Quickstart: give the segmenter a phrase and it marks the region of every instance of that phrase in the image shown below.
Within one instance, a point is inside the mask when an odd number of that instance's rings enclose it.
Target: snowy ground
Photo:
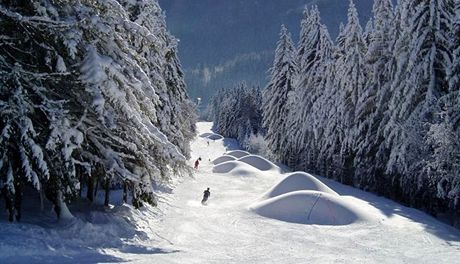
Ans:
[[[230,157],[221,158],[218,162],[227,161],[214,166],[212,161],[237,148],[237,142],[227,139],[199,137],[192,143],[193,160],[200,156],[203,160],[194,178],[186,178],[173,189],[163,194],[159,208],[147,208],[137,211],[126,205],[108,209],[102,208],[91,213],[77,213],[77,220],[67,223],[37,225],[37,221],[25,218],[22,224],[7,224],[4,212],[0,212],[0,263],[76,263],[134,262],[139,263],[376,263],[460,263],[460,231],[446,225],[419,211],[405,207],[386,199],[321,178],[319,183],[303,173],[289,178],[287,173],[282,174],[278,167],[267,161],[254,157],[239,161]],[[200,204],[203,191],[208,186],[211,190],[211,197],[207,206]],[[210,123],[198,123],[200,134],[210,133]],[[299,186],[321,192],[293,190]],[[309,220],[304,220],[295,218],[307,214]],[[342,217],[348,217],[352,220],[343,222]],[[283,215],[280,210],[289,210]],[[44,223],[53,221],[42,219]],[[301,208],[310,208],[306,212]]]

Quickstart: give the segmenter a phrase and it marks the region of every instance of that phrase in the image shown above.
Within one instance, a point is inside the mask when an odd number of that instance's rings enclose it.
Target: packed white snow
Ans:
[[[258,214],[263,216],[288,222],[303,224],[330,225],[345,225],[360,222],[364,222],[375,221],[373,215],[367,213],[362,209],[355,206],[349,201],[343,199],[339,196],[317,191],[293,191],[256,203],[249,208]]]
[[[192,146],[191,167],[198,156],[203,158],[194,176],[174,182],[172,186],[164,186],[159,194],[159,204],[157,208],[148,207],[137,210],[125,204],[90,212],[69,206],[77,221],[58,223],[51,216],[33,220],[24,212],[24,222],[11,224],[6,221],[6,212],[0,211],[0,263],[162,263],[297,263],[457,263],[460,258],[460,231],[444,224],[420,211],[405,207],[392,201],[321,177],[316,178],[341,196],[334,196],[323,192],[310,214],[310,223],[300,219],[301,224],[285,220],[286,214],[264,216],[249,208],[264,210],[275,214],[274,207],[290,201],[299,206],[308,206],[309,197],[318,197],[318,192],[306,191],[288,192],[261,202],[260,198],[289,175],[275,170],[263,171],[243,162],[228,173],[213,173],[213,160],[238,147],[238,142],[226,138],[213,141],[205,137],[197,137]],[[208,187],[212,190],[207,207],[200,204],[203,191]],[[199,133],[211,133],[211,123],[198,123]],[[290,202],[283,210],[292,209]],[[333,217],[329,214],[329,208],[334,209]],[[48,206],[45,215],[52,215]],[[293,210],[294,215],[301,210]]]
[[[246,163],[262,171],[266,171],[275,170],[279,172],[280,168],[271,162],[264,158],[260,156],[256,155],[248,155],[238,159],[238,161]]]
[[[245,151],[239,150],[235,150],[231,151],[225,154],[228,155],[232,156],[238,159],[246,156],[250,155],[250,153]]]
[[[322,182],[313,176],[307,173],[303,172],[293,172],[295,173],[290,173],[263,195],[261,199],[265,199],[274,197],[280,195],[295,191],[306,190],[317,191],[326,193],[338,196],[338,194]]]
[[[223,162],[232,161],[236,160],[236,158],[232,156],[227,155],[223,155],[223,156],[217,158],[212,161],[213,164],[216,165],[223,163]]]

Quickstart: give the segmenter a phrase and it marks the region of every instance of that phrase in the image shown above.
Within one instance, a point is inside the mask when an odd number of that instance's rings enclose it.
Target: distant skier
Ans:
[[[200,157],[195,161],[194,168],[197,169],[198,169],[199,164],[201,160],[201,157]]]
[[[210,196],[210,189],[209,187],[204,191],[203,196],[203,198],[201,202],[204,205],[206,205],[207,201]]]

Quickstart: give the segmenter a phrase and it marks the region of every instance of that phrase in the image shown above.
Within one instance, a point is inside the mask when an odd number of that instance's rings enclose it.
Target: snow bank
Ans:
[[[262,171],[276,170],[280,171],[280,168],[271,162],[264,158],[260,156],[256,155],[249,155],[238,159],[238,161],[246,163]]]
[[[229,173],[229,175],[234,176],[254,176],[258,174],[260,174],[260,170],[258,170],[255,168],[245,163],[237,161],[228,161],[217,165],[213,167],[212,173]]]
[[[307,173],[303,172],[295,172],[290,174],[270,189],[267,193],[263,195],[262,199],[272,198],[289,192],[305,190],[316,191],[327,193],[331,195],[338,196],[338,194],[322,182],[313,176]]]
[[[337,196],[326,193],[314,191],[297,191],[288,193],[260,202],[253,204],[249,209],[262,216],[287,222],[303,224],[330,225],[346,225],[358,222],[369,221],[373,221],[374,217],[355,206],[352,203]]]
[[[213,164],[216,165],[223,163],[223,162],[232,161],[236,160],[236,158],[232,156],[224,155],[220,157],[219,157],[212,161]]]
[[[62,219],[57,223],[53,212],[47,209],[39,214],[38,210],[33,215],[25,214],[22,223],[5,224],[3,214],[0,224],[0,263],[111,263],[128,262],[109,253],[110,249],[119,249],[128,254],[138,254],[142,252],[148,253],[148,249],[143,245],[143,241],[149,241],[155,238],[153,226],[151,220],[157,217],[157,209],[148,205],[138,210],[129,205],[107,208],[101,205],[89,204],[80,200],[71,205],[74,217],[66,220]]]
[[[245,151],[239,150],[234,150],[236,151],[231,151],[225,154],[231,156],[232,156],[238,159],[249,155],[251,154]]]

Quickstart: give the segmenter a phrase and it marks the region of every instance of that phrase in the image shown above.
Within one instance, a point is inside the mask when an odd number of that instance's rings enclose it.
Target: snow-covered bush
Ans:
[[[251,153],[262,156],[267,158],[271,158],[273,155],[270,150],[266,141],[264,135],[260,134],[251,134],[245,143],[246,143],[245,149]]]

